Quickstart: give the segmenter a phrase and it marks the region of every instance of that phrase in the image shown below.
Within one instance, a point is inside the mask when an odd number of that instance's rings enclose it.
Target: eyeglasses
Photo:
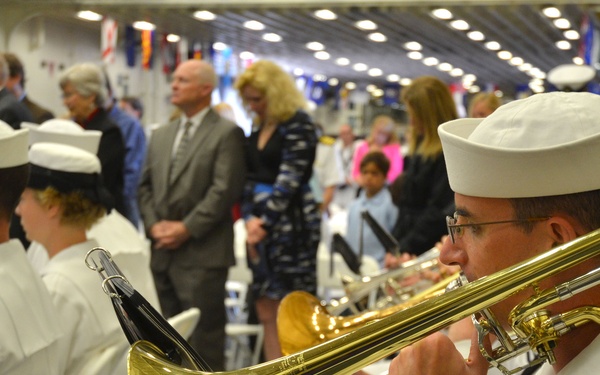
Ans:
[[[551,217],[546,217],[523,219],[519,219],[498,221],[477,223],[457,224],[457,218],[450,216],[446,216],[446,222],[448,233],[451,239],[454,244],[456,239],[461,238],[464,232],[462,228],[467,227],[479,226],[496,224],[517,223],[521,223],[541,221],[547,220]]]

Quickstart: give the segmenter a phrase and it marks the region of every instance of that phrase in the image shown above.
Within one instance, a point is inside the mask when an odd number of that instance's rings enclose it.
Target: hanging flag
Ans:
[[[193,59],[200,60],[202,59],[202,54],[201,45],[199,42],[195,42],[193,46]]]
[[[105,17],[102,22],[101,27],[101,51],[102,59],[103,63],[108,64],[114,63],[115,59],[116,49],[117,33],[118,29],[117,24],[115,20],[109,17]]]
[[[136,53],[136,30],[130,25],[125,26],[125,52],[127,64],[128,67],[135,67]]]
[[[400,100],[400,87],[399,83],[395,82],[391,82],[385,84],[383,88],[383,101],[385,105],[389,105],[398,104]]]
[[[580,31],[581,36],[579,50],[579,56],[583,59],[585,64],[592,66],[599,61],[600,53],[600,37],[599,32],[593,21],[593,17],[591,17],[587,14],[585,14],[582,20]]]
[[[142,66],[145,71],[151,69],[152,65],[153,41],[153,31],[149,30],[142,30]]]
[[[177,45],[176,65],[177,66],[182,62],[187,61],[189,57],[188,43],[187,38],[186,39],[183,35]]]
[[[162,69],[165,74],[170,74],[174,70],[175,66],[176,53],[175,53],[173,45],[167,39],[167,34],[163,34],[161,39],[160,46],[160,52],[163,66]]]

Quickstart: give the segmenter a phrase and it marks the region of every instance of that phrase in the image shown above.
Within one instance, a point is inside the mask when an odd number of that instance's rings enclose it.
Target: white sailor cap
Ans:
[[[28,129],[23,129],[15,130],[5,122],[0,120],[0,168],[9,168],[24,165],[28,163]]]
[[[30,129],[30,145],[41,142],[46,142],[57,143],[74,146],[97,155],[102,132],[97,130],[86,130],[72,120],[62,119],[50,119],[39,125],[31,123],[22,123],[21,127]]]

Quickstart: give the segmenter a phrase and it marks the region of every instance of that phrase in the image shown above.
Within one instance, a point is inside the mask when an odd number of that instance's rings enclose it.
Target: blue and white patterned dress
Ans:
[[[315,294],[317,286],[316,275],[316,257],[320,234],[320,214],[308,183],[311,175],[318,139],[315,126],[308,115],[299,110],[291,119],[279,125],[262,150],[258,148],[259,129],[255,129],[247,140],[247,157],[248,175],[242,203],[242,216],[247,219],[252,216],[260,218],[264,221],[264,229],[268,232],[267,236],[258,246],[260,260],[258,264],[248,263],[253,271],[253,282],[252,287],[255,297],[265,296],[272,299],[280,299],[290,292],[296,290],[302,290]]]

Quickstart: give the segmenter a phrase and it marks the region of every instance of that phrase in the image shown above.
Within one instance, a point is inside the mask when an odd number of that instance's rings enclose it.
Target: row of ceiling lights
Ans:
[[[431,11],[432,16],[443,21],[447,21],[449,26],[460,31],[465,31],[468,38],[476,42],[482,42],[485,47],[491,51],[496,51],[498,58],[506,61],[531,77],[530,88],[535,92],[543,92],[543,81],[546,77],[546,73],[526,62],[521,58],[502,48],[498,42],[489,39],[480,31],[471,29],[470,25],[464,20],[455,18],[449,10],[444,8],[438,8]],[[434,67],[454,77],[462,77],[462,85],[471,93],[477,92],[481,89],[473,83],[478,79],[472,74],[465,74],[462,69],[453,66],[447,62],[441,62],[434,56],[425,57],[422,52],[423,46],[415,41],[409,41],[403,45],[407,52],[407,56],[414,60],[421,60],[424,65]],[[545,7],[542,12],[545,16],[549,18],[558,29],[562,30],[566,40],[560,40],[556,42],[557,49],[568,50],[572,47],[568,40],[578,40],[580,36],[578,32],[572,29],[569,21],[561,15],[560,11],[554,7]],[[382,33],[375,31],[379,27],[373,21],[364,19],[356,22],[354,27],[371,32],[366,36],[369,40],[379,43],[387,41],[387,37]],[[314,52],[314,57],[324,61],[332,58],[323,44],[317,41],[311,41],[306,44],[306,48]],[[384,74],[380,68],[369,68],[365,63],[354,63],[351,68],[358,72],[366,71],[370,77],[378,77]],[[337,19],[337,15],[329,9],[321,9],[314,12],[314,16],[325,21],[332,21]],[[217,17],[215,13],[204,10],[194,12],[193,16],[197,19],[203,21],[214,21]],[[385,78],[390,82],[396,82],[404,86],[411,83],[411,78],[402,78],[397,74],[390,74]],[[255,20],[248,20],[242,25],[251,30],[261,31],[265,29],[265,25]],[[80,11],[78,17],[89,20],[98,21],[102,19],[102,15],[89,11]],[[283,41],[281,36],[273,32],[263,34],[262,38],[266,41],[275,43]],[[132,24],[135,28],[145,30],[155,30],[155,25],[145,21],[139,21]],[[334,61],[337,66],[348,66],[352,63],[345,57],[338,57]],[[239,56],[243,60],[250,60],[255,58],[254,53],[247,51],[242,51]],[[166,39],[171,42],[179,42],[180,36],[173,34],[169,34]],[[228,45],[218,42],[213,45],[214,50],[224,50]],[[326,81],[327,77],[318,74],[312,78],[316,81]],[[373,95],[382,95],[384,91],[370,87]],[[356,84],[348,81],[345,86],[348,90],[356,88]],[[576,56],[572,61],[577,64],[583,64],[583,60]],[[329,82],[333,87],[340,82],[332,77]],[[303,75],[302,69],[295,69],[294,74]]]

